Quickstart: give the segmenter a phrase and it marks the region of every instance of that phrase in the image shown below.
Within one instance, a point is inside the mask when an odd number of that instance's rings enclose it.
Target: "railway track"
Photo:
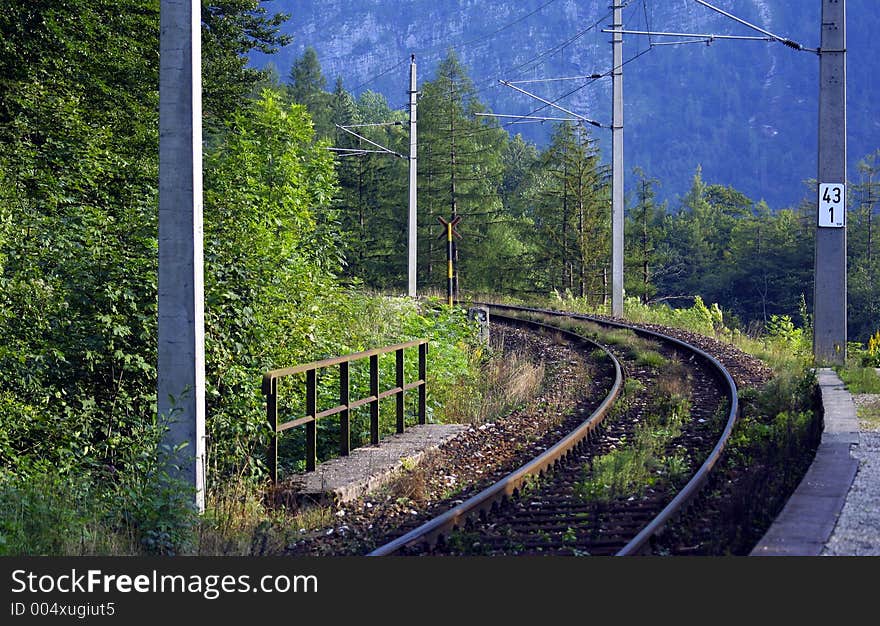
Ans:
[[[616,375],[601,404],[571,432],[536,457],[473,496],[397,538],[368,552],[370,556],[426,554],[485,555],[518,554],[626,555],[650,552],[651,538],[684,509],[705,482],[727,442],[738,411],[736,383],[720,361],[698,347],[659,332],[607,319],[504,305],[489,305],[491,320],[528,325],[565,336],[566,340],[583,342],[584,333],[599,335],[596,328],[614,329],[605,341],[618,342],[623,333],[641,338],[641,353],[622,345],[612,349],[597,342],[595,348],[603,350]],[[631,487],[608,487],[603,469],[637,454],[631,443],[642,438],[642,445],[661,438],[664,432],[669,438],[643,462],[654,466],[641,478],[641,489],[630,491]],[[577,334],[524,316],[546,316],[583,326]],[[676,389],[674,395],[649,393],[664,381]],[[658,466],[657,457],[670,461]],[[624,393],[624,374],[629,391]],[[629,470],[616,469],[618,476]]]

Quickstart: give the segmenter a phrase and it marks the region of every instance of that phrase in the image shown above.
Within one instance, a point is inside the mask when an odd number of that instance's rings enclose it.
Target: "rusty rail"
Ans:
[[[493,304],[485,304],[489,308],[538,313],[584,320],[634,331],[639,334],[666,341],[692,352],[707,363],[725,388],[729,403],[727,419],[724,430],[715,446],[706,459],[690,480],[657,516],[653,519],[628,543],[618,552],[616,556],[630,556],[648,553],[650,549],[650,541],[656,535],[673,519],[680,514],[705,485],[712,470],[719,460],[729,440],[736,421],[739,415],[738,392],[735,382],[723,364],[714,357],[697,347],[673,337],[648,329],[625,323],[572,312],[538,309],[514,305]]]
[[[521,487],[528,476],[540,475],[565,455],[600,422],[616,397],[621,385],[620,365],[610,353],[617,373],[614,387],[597,410],[567,437],[533,460],[462,503],[398,538],[370,552],[367,556],[385,556],[394,554],[407,547],[422,543],[432,544],[455,528],[462,526],[467,517],[490,512],[495,503],[509,496]],[[705,484],[709,474],[719,459],[728,441],[739,412],[737,388],[730,374],[718,360],[696,346],[654,331],[618,321],[614,321],[581,314],[491,303],[482,305],[490,308],[492,317],[512,321],[518,318],[498,314],[498,310],[531,312],[576,318],[616,327],[629,329],[637,333],[672,343],[704,359],[723,383],[729,399],[728,418],[724,430],[712,452],[690,480],[668,505],[616,554],[625,556],[650,553],[650,540],[672,519],[680,513]],[[553,326],[522,320],[525,324],[549,327],[555,332],[585,341],[589,340]]]
[[[586,338],[557,327],[493,313],[494,319],[503,319],[509,323],[520,324],[541,328],[563,336],[574,342],[592,345],[606,354],[614,368],[614,380],[610,389],[598,408],[577,427],[555,445],[534,459],[462,503],[398,538],[370,552],[367,556],[386,556],[394,554],[406,547],[422,543],[432,544],[455,528],[463,525],[467,518],[490,511],[493,505],[517,492],[532,477],[538,477],[568,455],[600,425],[610,411],[622,388],[623,375],[619,360],[604,347]]]
[[[273,432],[268,452],[268,465],[273,483],[277,483],[278,473],[278,433],[302,425],[306,425],[306,471],[315,471],[317,463],[317,420],[340,414],[340,455],[347,456],[351,451],[350,430],[350,410],[370,404],[370,433],[371,445],[379,444],[379,406],[381,400],[394,396],[396,400],[396,427],[398,434],[404,431],[404,393],[418,388],[418,424],[426,424],[426,378],[428,342],[425,338],[395,345],[323,360],[288,368],[272,370],[263,375],[262,392],[266,396],[267,420]],[[278,423],[278,379],[302,373],[306,374],[306,400],[305,415],[282,423]],[[318,412],[317,370],[339,366],[339,403],[335,406]],[[351,399],[350,380],[350,363],[369,358],[369,395],[355,399]],[[382,354],[395,353],[395,386],[380,391],[378,359]],[[404,377],[404,349],[418,347],[418,380],[406,384]]]

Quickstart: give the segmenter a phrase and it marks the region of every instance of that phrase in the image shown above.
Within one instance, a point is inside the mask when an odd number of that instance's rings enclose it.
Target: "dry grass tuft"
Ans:
[[[519,353],[511,353],[498,356],[489,360],[482,368],[479,378],[469,384],[470,389],[464,389],[447,403],[445,410],[446,421],[452,423],[463,423],[480,424],[492,421],[509,413],[517,407],[533,398],[540,390],[545,371],[543,363],[535,363],[527,355]]]
[[[418,463],[410,465],[406,464],[388,484],[384,489],[395,498],[402,498],[418,504],[423,504],[428,500],[429,490],[429,477],[440,470],[438,463],[440,454],[432,450],[421,457]]]
[[[659,394],[665,397],[687,397],[689,394],[689,383],[687,371],[679,361],[669,361],[661,371],[656,383]]]
[[[283,506],[272,506],[262,502],[259,490],[242,480],[228,482],[208,494],[205,513],[199,521],[197,555],[235,555],[276,554],[281,552],[288,543],[291,535],[303,530],[310,531],[333,523],[332,508],[325,506],[297,506],[293,501]]]

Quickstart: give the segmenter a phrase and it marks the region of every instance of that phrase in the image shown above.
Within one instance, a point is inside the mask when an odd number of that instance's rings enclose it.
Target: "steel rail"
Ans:
[[[719,459],[729,439],[739,413],[737,388],[734,380],[726,368],[714,357],[697,347],[676,338],[648,329],[624,323],[582,314],[508,305],[480,303],[490,308],[490,320],[492,307],[568,317],[628,329],[638,333],[648,335],[670,342],[696,354],[709,363],[727,388],[730,405],[727,422],[719,440],[704,462],[685,486],[656,517],[651,520],[639,533],[615,555],[620,556],[630,556],[643,553],[649,546],[650,539],[662,530],[665,524],[681,512],[692,497],[696,495],[704,485],[711,471]]]
[[[511,495],[524,484],[529,477],[538,476],[566,455],[604,420],[621,391],[623,379],[623,373],[619,362],[613,354],[600,344],[569,331],[537,322],[494,314],[495,319],[504,319],[510,323],[539,327],[567,337],[576,342],[592,344],[605,351],[614,366],[615,379],[611,389],[596,410],[576,428],[556,444],[534,459],[462,503],[392,541],[370,552],[367,556],[389,556],[407,547],[427,542],[432,545],[440,537],[457,527],[461,526],[468,517],[481,512],[490,511],[495,503]]]

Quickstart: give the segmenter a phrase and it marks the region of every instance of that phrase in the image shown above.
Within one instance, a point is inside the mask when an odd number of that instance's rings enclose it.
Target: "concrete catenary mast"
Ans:
[[[164,441],[177,455],[168,460],[173,473],[195,489],[195,506],[201,513],[204,509],[205,485],[205,386],[204,315],[201,93],[201,3],[197,0],[162,0],[160,6],[160,93],[158,313],[158,366],[157,407],[159,419],[169,425]]]
[[[415,55],[412,54],[410,68],[410,87],[409,91],[410,127],[409,181],[408,245],[408,297],[415,298],[417,294],[417,268],[416,264],[417,254],[417,93],[417,85]]]
[[[624,188],[623,125],[623,57],[622,52],[623,36],[621,32],[622,26],[622,6],[618,1],[613,5],[612,76],[612,230],[611,314],[615,317],[623,317],[624,249]]]
[[[845,0],[822,0],[819,87],[818,171],[817,225],[815,251],[814,308],[814,356],[817,363],[843,364],[846,359],[847,334],[846,183],[847,176],[846,159],[847,150],[846,133],[846,41]]]

